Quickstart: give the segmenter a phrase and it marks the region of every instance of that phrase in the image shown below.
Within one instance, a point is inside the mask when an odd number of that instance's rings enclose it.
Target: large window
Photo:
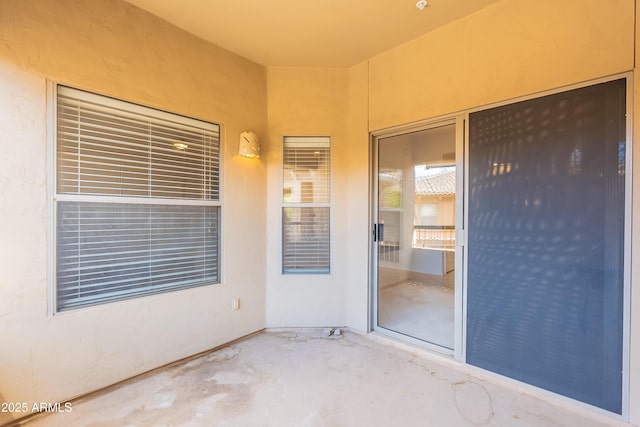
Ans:
[[[330,137],[285,137],[283,149],[283,205],[282,210],[283,226],[282,260],[284,273],[330,273],[330,265]]]
[[[122,299],[219,282],[219,254],[220,238],[219,125],[169,113],[58,85],[56,95],[55,192],[54,196],[55,224],[55,309],[60,311]]]

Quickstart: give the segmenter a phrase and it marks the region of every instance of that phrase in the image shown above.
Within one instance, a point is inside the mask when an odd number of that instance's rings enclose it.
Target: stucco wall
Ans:
[[[369,286],[369,238],[370,234],[369,213],[369,175],[370,161],[369,157],[368,112],[369,97],[368,76],[368,63],[363,63],[348,69],[348,95],[347,99],[348,115],[347,131],[348,129],[347,174],[348,214],[346,218],[348,237],[347,241],[348,261],[348,277],[345,285],[346,289],[345,314],[346,324],[352,328],[365,332],[368,328],[370,299]]]
[[[348,78],[346,69],[334,69],[268,67],[268,133],[269,145],[267,157],[268,173],[267,250],[267,327],[298,327],[341,326],[345,325],[345,298],[347,274],[349,268],[347,246],[349,239],[347,227],[347,149],[347,96]],[[282,274],[281,254],[282,164],[282,142],[284,136],[331,136],[331,274]]]
[[[266,168],[264,162],[237,157],[238,133],[249,130],[266,135],[266,68],[198,39],[126,3],[114,0],[1,0],[0,5],[0,218],[0,394],[6,402],[56,401],[80,395],[178,359],[208,349],[265,327],[265,252]],[[52,290],[47,281],[47,219],[47,176],[46,79],[222,124],[223,170],[222,284],[169,293],[71,311],[52,316],[47,314],[47,294]],[[240,297],[240,311],[230,311],[232,297]]]
[[[630,305],[631,309],[630,370],[630,399],[629,403],[630,411],[630,421],[636,425],[640,425],[640,290],[640,233],[640,148],[638,132],[640,128],[640,70],[636,62],[633,77],[634,81],[633,112],[633,136],[634,140],[633,149],[633,173],[632,210],[633,214],[632,225],[633,232],[631,238],[632,257],[631,262],[632,267],[631,276],[631,298]],[[640,34],[638,30],[640,23],[640,10],[636,9],[635,20],[636,24],[635,45],[635,59],[640,53]]]
[[[503,0],[469,16],[375,57],[370,60],[370,131],[462,110],[608,75],[633,69],[634,23],[634,0],[612,0],[605,3],[594,0],[533,1],[519,0]]]

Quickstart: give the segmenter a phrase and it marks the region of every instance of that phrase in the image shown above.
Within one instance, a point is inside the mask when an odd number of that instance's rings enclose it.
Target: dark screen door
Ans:
[[[625,216],[626,81],[622,79],[469,114],[469,171],[467,325],[466,356],[469,363],[617,413],[622,411],[623,311]]]

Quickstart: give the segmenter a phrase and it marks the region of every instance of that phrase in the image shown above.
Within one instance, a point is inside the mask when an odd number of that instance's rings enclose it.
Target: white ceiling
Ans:
[[[428,0],[429,4],[422,12],[416,6],[416,0],[237,0],[127,0],[128,2],[148,11],[189,32],[215,44],[261,64],[271,66],[347,67],[351,66],[444,25],[471,14],[500,0]]]

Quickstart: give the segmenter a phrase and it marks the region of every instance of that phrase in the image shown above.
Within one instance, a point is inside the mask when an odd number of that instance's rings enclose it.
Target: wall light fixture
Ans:
[[[240,134],[239,149],[239,155],[244,157],[251,158],[260,158],[260,150],[259,137],[253,132],[243,132]]]

